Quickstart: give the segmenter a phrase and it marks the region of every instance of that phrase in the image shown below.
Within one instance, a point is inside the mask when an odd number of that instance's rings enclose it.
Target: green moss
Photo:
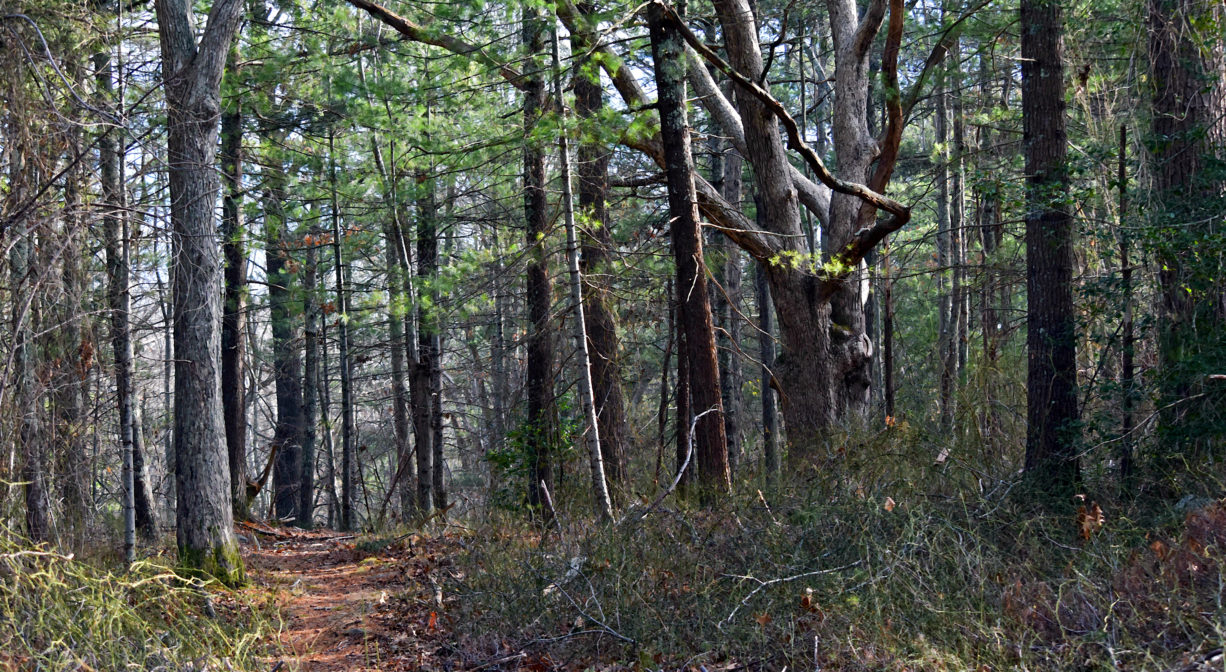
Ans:
[[[229,587],[239,587],[245,585],[247,581],[243,562],[236,543],[220,544],[211,548],[192,548],[179,546],[180,571],[188,576],[206,579],[213,579]]]

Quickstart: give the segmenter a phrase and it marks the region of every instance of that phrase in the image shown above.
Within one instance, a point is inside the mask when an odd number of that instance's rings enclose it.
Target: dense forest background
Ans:
[[[120,547],[128,564],[173,529],[179,568],[240,586],[246,578],[233,523],[254,520],[373,533],[462,522],[480,531],[469,561],[484,569],[469,622],[522,622],[512,605],[586,622],[651,665],[740,627],[724,655],[768,665],[849,663],[795,632],[841,630],[851,650],[876,640],[876,659],[936,667],[1014,664],[1148,667],[1222,644],[1223,449],[1226,444],[1226,15],[1212,0],[974,1],[487,2],[14,0],[0,7],[0,302],[3,534],[14,550],[41,542],[64,552]],[[688,635],[659,634],[641,613],[654,600],[710,604]],[[547,576],[602,563],[588,602],[550,603]],[[789,625],[750,601],[820,580]],[[920,596],[928,603],[923,618],[889,615]],[[594,615],[592,603],[624,614],[633,625]],[[480,594],[521,595],[490,606]]]

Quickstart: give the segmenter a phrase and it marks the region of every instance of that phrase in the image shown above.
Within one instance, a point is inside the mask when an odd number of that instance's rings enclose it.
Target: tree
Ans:
[[[685,338],[679,357],[685,358],[689,396],[688,413],[678,415],[678,423],[694,427],[690,440],[693,444],[699,484],[705,496],[730,489],[730,479],[717,356],[708,291],[686,109],[684,43],[674,24],[665,20],[665,8],[657,2],[647,8],[667,176],[671,235],[678,291],[678,323]]]
[[[223,406],[226,441],[229,459],[232,505],[235,518],[245,520],[249,515],[247,491],[246,453],[248,428],[245,392],[245,372],[247,305],[247,232],[244,225],[242,212],[243,144],[243,103],[235,90],[226,96],[221,121],[221,170],[225,184],[221,233],[225,263],[224,278],[224,306],[221,337]],[[234,47],[228,56],[227,73],[232,80],[238,77],[238,50]]]
[[[1063,71],[1064,43],[1060,0],[1022,0],[1020,9],[1022,33],[1022,91],[1026,187],[1027,332],[1028,376],[1026,474],[1037,486],[1054,495],[1071,494],[1079,477],[1077,442],[1078,402],[1077,398],[1076,329],[1073,301],[1073,222],[1068,203],[1067,137]]]
[[[188,569],[210,575],[229,585],[245,582],[245,572],[234,535],[228,457],[225,447],[219,370],[221,305],[219,254],[213,213],[219,187],[214,168],[217,150],[221,79],[230,43],[236,32],[243,5],[239,0],[216,0],[211,6],[204,30],[198,42],[189,0],[155,0],[168,114],[168,159],[171,218],[173,232],[175,384],[174,433],[176,459],[177,535],[180,562]]]
[[[1205,413],[1221,400],[1220,387],[1203,402],[1187,403],[1206,374],[1217,374],[1224,357],[1219,340],[1226,316],[1220,254],[1188,253],[1210,244],[1220,220],[1226,186],[1221,163],[1226,137],[1226,52],[1222,30],[1226,15],[1220,3],[1191,0],[1148,0],[1150,75],[1153,83],[1151,129],[1154,186],[1160,207],[1155,215],[1161,308],[1159,351],[1162,372],[1161,423],[1171,438],[1159,459],[1168,463],[1180,447],[1199,442],[1184,437],[1215,435],[1201,422],[1217,420],[1216,412]]]
[[[525,225],[525,242],[529,257],[526,273],[526,296],[530,329],[527,348],[527,409],[525,441],[529,460],[529,504],[540,507],[546,504],[545,491],[553,482],[552,453],[556,436],[553,384],[554,357],[551,313],[552,293],[547,244],[549,230],[545,181],[545,153],[532,134],[544,114],[545,84],[539,61],[544,52],[545,22],[539,9],[531,5],[524,8],[523,37],[531,70],[524,81],[523,123],[524,127],[523,171],[523,190]]]

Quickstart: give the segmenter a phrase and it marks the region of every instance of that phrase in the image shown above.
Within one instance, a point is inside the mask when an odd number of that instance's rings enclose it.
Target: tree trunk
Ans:
[[[937,206],[937,293],[939,298],[938,343],[938,360],[940,364],[939,403],[940,428],[943,436],[949,436],[952,429],[954,415],[955,343],[956,325],[954,296],[950,290],[950,281],[952,237],[951,232],[949,127],[949,98],[944,73],[942,73],[936,96],[935,129],[935,141],[939,148],[937,174],[938,197]]]
[[[853,321],[858,312],[843,301],[843,318],[848,321],[835,326],[831,320],[831,302],[822,295],[821,281],[801,265],[768,263],[766,271],[779,323],[783,352],[773,369],[787,396],[783,398],[783,410],[789,434],[790,454],[794,459],[814,453],[822,431],[835,420],[838,407],[846,406],[845,375],[853,370],[846,355],[863,334],[863,323]],[[748,161],[753,166],[762,226],[779,237],[780,255],[805,259],[806,252],[797,191],[793,186],[792,169],[781,141],[776,117],[759,99],[749,95],[737,95],[736,102],[744,128]],[[746,0],[718,0],[714,5],[724,32],[726,50],[732,67],[753,81],[762,81],[763,65],[753,13]],[[838,69],[835,138],[836,149],[850,141],[859,146],[859,139],[847,137],[856,124],[865,124],[866,62],[858,65],[842,54]],[[831,214],[832,225],[823,235],[838,250],[850,237],[848,223],[833,227],[834,217],[854,218],[860,204],[842,196]],[[839,166],[853,170],[862,157],[844,151],[838,154]],[[844,87],[853,89],[849,96],[860,101],[856,112],[855,100],[844,100]],[[859,80],[844,81],[853,74],[847,70],[859,72]],[[839,122],[840,117],[854,117],[853,121]]]
[[[575,340],[581,369],[581,385],[580,392],[585,420],[588,426],[589,460],[592,482],[592,493],[596,515],[603,521],[612,520],[613,512],[606,478],[600,439],[600,428],[594,396],[593,377],[582,294],[583,281],[580,268],[579,250],[571,176],[568,132],[565,126],[566,119],[557,31],[556,26],[551,30],[552,40],[553,90],[555,99],[560,102],[562,131],[559,135],[559,158],[563,198],[563,211],[567,240],[567,255],[570,293],[574,317]]]
[[[1226,184],[1219,170],[1206,170],[1222,157],[1226,138],[1226,57],[1221,30],[1226,14],[1221,4],[1190,0],[1148,0],[1150,75],[1154,84],[1151,122],[1154,187],[1166,219],[1158,219],[1157,251],[1162,315],[1158,322],[1158,349],[1160,369],[1160,426],[1170,432],[1159,460],[1167,463],[1182,447],[1209,441],[1216,431],[1200,423],[1198,416],[1216,417],[1220,395],[1212,393],[1199,403],[1190,400],[1206,372],[1206,361],[1212,361],[1211,344],[1218,343],[1226,316],[1221,259],[1187,252],[1214,234],[1220,220],[1220,202]]]
[[[297,526],[309,530],[314,525],[315,461],[318,428],[319,342],[320,308],[318,298],[318,253],[322,231],[316,226],[312,226],[305,242],[305,260],[303,282],[305,323],[304,334],[305,361],[303,383],[302,469],[297,510]]]
[[[24,482],[26,535],[35,543],[48,541],[51,534],[41,440],[39,436],[39,397],[33,351],[33,335],[37,333],[35,300],[31,290],[37,286],[37,272],[33,267],[35,245],[33,226],[28,225],[28,218],[23,218],[21,230],[14,226],[9,232],[9,274],[12,300],[13,366],[14,389],[13,395],[19,417],[16,443],[21,449],[20,480]],[[13,153],[10,164],[11,172],[8,183],[10,202],[24,203],[28,193],[28,165],[26,161],[26,147],[20,145]]]
[[[242,102],[233,95],[226,99],[221,121],[221,171],[225,187],[221,232],[225,263],[224,280],[224,308],[221,339],[223,407],[231,486],[233,512],[236,519],[248,519],[246,452],[247,423],[245,389],[245,377],[247,286],[247,232],[243,221],[241,204],[243,167],[242,130]],[[231,73],[236,73],[237,51],[232,49],[227,67]]]
[[[342,393],[342,432],[340,525],[343,531],[353,531],[355,523],[355,505],[354,478],[356,471],[356,448],[354,444],[354,428],[351,363],[349,350],[348,311],[348,297],[343,250],[343,233],[341,229],[335,157],[335,130],[330,128],[328,139],[331,225],[334,262],[338,341],[338,354]]]
[[[769,283],[764,262],[758,262],[755,266],[755,285],[759,315],[759,357],[761,364],[760,376],[761,416],[763,431],[763,465],[768,486],[772,488],[777,486],[781,468],[778,424],[774,386],[772,379],[772,370],[775,364],[775,344],[773,332],[772,308]]]
[[[123,456],[121,477],[122,481],[125,559],[129,564],[135,560],[135,540],[134,435],[134,413],[132,395],[133,354],[130,331],[130,268],[128,220],[124,212],[126,201],[123,190],[119,152],[115,141],[107,135],[99,139],[99,153],[102,199],[105,209],[103,222],[108,278],[107,295],[110,321],[119,428],[119,438]],[[109,102],[113,95],[112,68],[109,53],[100,53],[95,56],[96,78],[101,95]]]
[[[699,484],[705,498],[731,489],[714,332],[708,292],[686,111],[684,42],[674,26],[664,20],[663,7],[653,3],[647,10],[658,95],[662,137],[666,161],[672,240],[678,291],[678,321],[684,333],[685,347],[679,351],[687,362],[690,413],[678,418],[688,426],[697,418],[692,438]]]
[[[388,327],[392,372],[391,381],[392,391],[393,431],[396,453],[396,468],[388,488],[398,488],[403,480],[411,480],[408,395],[405,367],[405,320],[409,307],[409,298],[405,293],[405,275],[408,271],[403,248],[404,240],[396,178],[386,167],[377,139],[372,138],[372,152],[383,181],[386,202],[390,204],[389,216],[384,220],[385,258],[387,273],[387,289],[389,298]],[[395,163],[395,145],[393,141],[391,159]],[[402,506],[402,512],[407,513],[407,507]]]
[[[217,150],[220,82],[228,47],[236,31],[243,4],[237,0],[215,0],[198,44],[188,0],[156,0],[168,121],[168,160],[174,265],[175,421],[177,512],[177,537],[180,562],[186,567],[211,575],[228,584],[244,583],[245,573],[234,535],[228,457],[225,449],[219,366],[221,307],[220,269],[214,214],[218,183],[214,168]]]
[[[1073,221],[1068,209],[1067,145],[1063,71],[1062,11],[1058,0],[1021,0],[1024,152],[1027,189],[1026,237],[1028,309],[1027,332],[1028,368],[1028,424],[1025,472],[1039,489],[1056,497],[1071,494],[1079,478],[1077,428],[1076,328],[1073,301]]]
[[[435,304],[432,298],[432,281],[436,273],[438,253],[437,214],[433,184],[425,173],[419,172],[417,178],[419,192],[417,200],[417,327],[417,356],[413,366],[413,375],[411,388],[413,424],[417,456],[417,513],[424,517],[429,513],[433,504],[434,462],[435,453],[434,408],[435,391],[433,374],[439,347]]]
[[[132,405],[132,480],[134,523],[135,528],[145,542],[152,543],[157,540],[158,524],[151,485],[144,437],[143,418],[143,395],[139,395],[139,400]]]
[[[275,163],[269,170],[264,208],[265,216],[265,248],[277,416],[273,444],[275,450],[273,503],[274,517],[279,520],[296,518],[302,467],[301,443],[302,427],[302,379],[295,311],[292,305],[295,292],[293,264],[289,254],[289,226],[283,205],[286,201],[283,168]]]
[[[86,482],[88,465],[85,446],[88,424],[84,404],[88,396],[88,374],[92,366],[93,348],[89,313],[86,307],[87,283],[84,271],[81,239],[88,229],[84,220],[84,205],[81,193],[87,163],[81,161],[67,176],[60,257],[63,293],[58,318],[62,327],[58,335],[56,348],[60,356],[54,384],[54,404],[56,411],[55,472],[54,481],[63,500],[65,526],[74,545],[83,544],[88,507]],[[81,153],[81,128],[71,130],[69,151],[74,155]],[[80,82],[80,66],[74,60],[69,68]]]
[[[533,134],[544,111],[545,87],[540,71],[539,62],[544,50],[545,25],[539,9],[533,6],[524,9],[523,36],[532,73],[525,82],[524,105],[524,201],[528,266],[526,270],[526,296],[530,326],[527,344],[527,408],[525,444],[530,465],[528,487],[529,505],[544,508],[545,499],[541,484],[552,489],[554,476],[553,451],[557,432],[552,384],[554,364],[552,322],[550,315],[552,300],[552,283],[548,267],[548,217],[545,187],[545,154]]]
[[[612,494],[617,495],[627,484],[626,403],[621,377],[621,366],[615,316],[610,307],[611,265],[609,251],[613,246],[607,207],[609,150],[600,140],[595,128],[589,129],[583,124],[597,124],[605,105],[598,72],[593,75],[581,71],[589,61],[579,60],[575,65],[579,71],[574,80],[575,106],[583,134],[578,150],[578,186],[582,236],[581,275],[587,280],[583,286],[583,300],[592,368],[593,387],[598,413],[601,456]],[[582,31],[572,32],[572,54],[587,54],[596,42],[595,35]],[[593,12],[595,6],[583,2],[578,8],[585,14]]]
[[[724,411],[725,434],[727,438],[730,472],[734,474],[744,450],[741,424],[743,417],[742,372],[740,347],[741,337],[742,251],[728,238],[720,234],[716,241],[721,249],[723,261],[719,274],[723,287],[716,290],[723,328],[720,333],[721,346],[719,352],[721,395]],[[744,160],[737,151],[723,144],[721,192],[727,202],[738,210],[742,210],[743,170]]]

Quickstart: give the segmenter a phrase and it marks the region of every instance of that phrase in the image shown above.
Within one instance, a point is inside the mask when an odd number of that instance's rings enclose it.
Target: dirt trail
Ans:
[[[249,526],[239,532],[257,541],[243,545],[253,589],[274,591],[284,620],[278,637],[283,656],[281,669],[307,672],[381,670],[451,669],[452,649],[440,573],[449,571],[455,541],[444,538],[405,537],[379,548],[374,545],[356,546],[354,537],[327,530],[308,531]]]

